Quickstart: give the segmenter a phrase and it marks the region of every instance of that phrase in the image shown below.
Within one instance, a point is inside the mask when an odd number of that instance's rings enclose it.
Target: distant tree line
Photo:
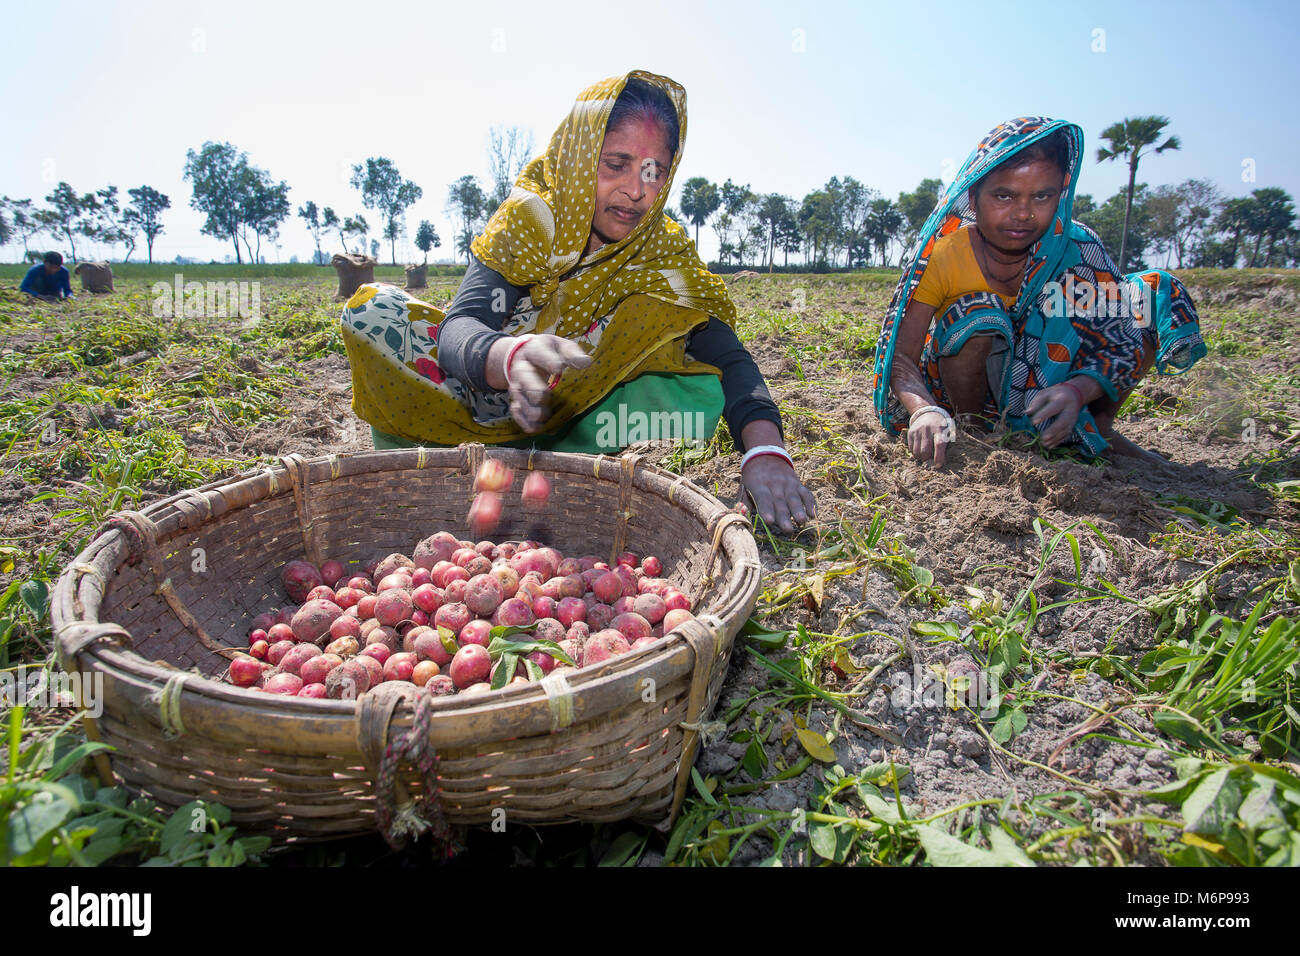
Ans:
[[[1136,116],[1103,130],[1097,161],[1122,160],[1129,166],[1129,184],[1099,204],[1088,194],[1075,196],[1074,217],[1094,229],[1122,264],[1186,267],[1294,267],[1300,264],[1300,235],[1293,198],[1280,187],[1257,188],[1247,197],[1228,199],[1211,181],[1194,179],[1153,189],[1136,180],[1141,158],[1181,147],[1173,135],[1157,146],[1168,119]],[[926,179],[894,200],[851,176],[834,177],[801,199],[696,176],[682,183],[679,209],[666,208],[667,214],[687,228],[698,244],[701,227],[708,226],[718,239],[720,267],[788,268],[792,254],[806,270],[900,265],[944,189],[939,179]],[[21,241],[26,259],[40,258],[32,243],[41,234],[66,245],[75,262],[79,239],[124,247],[127,262],[143,238],[149,262],[170,198],[149,186],[130,189],[124,206],[114,185],[82,195],[61,181],[38,209],[32,200],[0,197],[0,244]],[[236,262],[261,262],[263,241],[278,246],[280,229],[291,213],[287,183],[250,164],[248,156],[229,143],[206,142],[200,150],[188,150],[183,175],[192,188],[191,206],[207,215],[201,232],[231,244]],[[391,261],[396,264],[396,240],[406,235],[405,212],[424,195],[421,187],[402,176],[391,158],[373,157],[353,166],[350,185],[360,192],[363,206],[378,216],[379,238],[370,238],[371,226],[360,212],[348,216],[309,200],[296,209],[314,239],[316,263],[329,263],[321,244],[336,236],[344,252],[366,251],[378,258],[381,238],[388,242]],[[489,133],[487,189],[470,173],[448,186],[445,208],[455,223],[454,254],[468,258],[471,241],[509,192],[533,151],[532,135],[521,128],[494,127]],[[413,242],[425,255],[443,244],[431,222],[420,221]]]

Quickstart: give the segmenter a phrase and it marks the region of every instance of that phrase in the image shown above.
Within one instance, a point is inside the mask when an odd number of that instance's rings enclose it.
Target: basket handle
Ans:
[[[609,562],[610,568],[617,568],[618,555],[623,552],[626,544],[628,526],[633,514],[631,504],[635,473],[643,458],[639,453],[624,454],[619,460],[621,467],[619,478],[619,498],[618,519],[614,532]]]
[[[304,552],[310,562],[318,567],[322,563],[322,559],[314,530],[314,519],[311,514],[311,499],[309,494],[310,478],[310,468],[302,455],[296,453],[283,456],[279,459],[288,472],[295,503],[295,507],[304,544]]]

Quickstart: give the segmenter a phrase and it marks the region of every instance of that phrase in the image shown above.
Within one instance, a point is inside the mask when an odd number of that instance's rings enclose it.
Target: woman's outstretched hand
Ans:
[[[815,516],[815,499],[809,490],[801,483],[792,467],[783,459],[774,455],[764,455],[751,459],[742,469],[742,484],[754,503],[758,513],[767,524],[779,528],[783,534],[793,534],[797,525],[803,525]]]
[[[496,373],[489,373],[488,380],[493,387],[504,387],[508,381],[511,417],[526,433],[538,432],[550,417],[551,385],[566,368],[585,368],[593,362],[592,358],[576,343],[555,335],[539,334],[521,345],[512,338],[499,339],[489,354],[488,367]],[[505,365],[508,358],[509,362],[508,377]]]
[[[906,440],[910,451],[915,458],[922,462],[932,461],[935,468],[942,468],[948,447],[955,439],[955,426],[952,418],[940,411],[931,411],[921,414],[908,425]]]

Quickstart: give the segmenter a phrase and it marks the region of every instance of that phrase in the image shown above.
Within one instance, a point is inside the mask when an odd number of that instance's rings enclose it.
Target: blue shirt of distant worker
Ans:
[[[72,298],[69,270],[63,265],[62,256],[57,252],[50,252],[45,255],[42,264],[35,265],[27,272],[21,285],[21,291],[41,299],[57,299],[61,297]]]

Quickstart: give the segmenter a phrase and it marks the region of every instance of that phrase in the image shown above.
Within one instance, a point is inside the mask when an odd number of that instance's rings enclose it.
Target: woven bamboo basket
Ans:
[[[629,456],[618,458],[464,446],[450,449],[410,449],[311,459],[287,455],[278,465],[174,495],[143,510],[117,515],[59,577],[51,606],[62,667],[104,678],[102,716],[86,722],[87,735],[116,748],[98,761],[99,774],[175,808],[195,798],[224,803],[241,829],[281,841],[331,838],[387,829],[386,810],[432,807],[450,825],[506,821],[536,824],[637,819],[663,825],[676,817],[703,729],[719,695],[735,635],[754,608],[761,578],[757,546],[744,520],[690,482]],[[667,578],[691,597],[697,618],[654,645],[554,681],[513,686],[481,696],[432,698],[408,685],[383,684],[353,702],[275,696],[218,681],[236,649],[245,651],[252,618],[286,603],[278,574],[293,558],[364,560],[412,550],[416,542],[439,528],[464,534],[473,477],[486,454],[517,470],[540,469],[552,477],[553,493],[541,514],[508,507],[493,540],[535,538],[572,555],[630,550],[661,557]],[[395,784],[379,773],[385,761],[423,747],[436,754],[436,766],[398,761]]]

